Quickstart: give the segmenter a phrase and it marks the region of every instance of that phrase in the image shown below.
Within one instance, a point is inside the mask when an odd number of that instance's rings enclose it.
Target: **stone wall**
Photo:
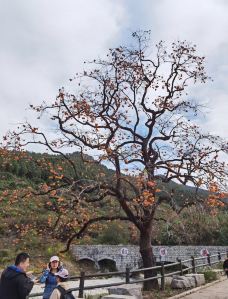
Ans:
[[[105,259],[115,261],[118,271],[124,271],[128,265],[132,269],[136,269],[142,266],[141,256],[140,255],[138,246],[124,245],[72,245],[71,250],[73,255],[77,261],[85,259],[88,259],[92,261],[98,266],[98,262]],[[177,258],[184,260],[189,259],[193,256],[201,256],[201,249],[207,249],[211,255],[216,254],[220,251],[221,253],[226,251],[228,247],[222,246],[153,246],[153,250],[156,257],[157,262],[161,261],[166,262],[176,262]],[[161,248],[166,249],[167,255],[161,258],[159,253]],[[217,258],[212,258],[212,261],[217,260]],[[187,266],[190,265],[190,262],[185,265]],[[203,263],[203,259],[202,261],[199,263]],[[206,262],[206,256],[205,259]]]
[[[111,245],[71,245],[71,252],[75,257],[77,261],[87,259],[94,261],[98,267],[98,262],[102,260],[107,259],[115,261],[117,270],[121,271],[126,269],[127,265],[134,269],[138,268],[141,260],[138,246],[131,246],[115,245],[117,246]]]

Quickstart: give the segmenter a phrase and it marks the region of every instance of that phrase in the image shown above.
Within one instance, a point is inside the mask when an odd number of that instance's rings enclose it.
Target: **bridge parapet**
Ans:
[[[85,259],[89,259],[93,261],[97,265],[100,263],[98,262],[105,259],[115,261],[117,270],[120,271],[124,271],[129,266],[132,270],[140,268],[142,266],[142,262],[138,246],[128,245],[72,245],[71,250],[73,255],[77,261]],[[186,260],[191,258],[191,256],[200,256],[203,249],[208,251],[211,255],[219,253],[218,251],[222,252],[226,252],[228,247],[222,246],[164,246],[153,246],[153,251],[156,258],[157,262],[161,261],[166,262],[176,262],[177,258],[182,260]],[[160,251],[162,247],[167,251],[167,255],[162,257],[160,255]],[[186,266],[190,266],[189,262]]]

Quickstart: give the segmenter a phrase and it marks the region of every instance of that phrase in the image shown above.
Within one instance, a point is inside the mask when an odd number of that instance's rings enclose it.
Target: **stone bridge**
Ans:
[[[112,266],[112,271],[115,267],[118,271],[124,271],[128,265],[132,270],[142,267],[142,262],[138,246],[128,245],[72,245],[71,252],[77,261],[85,261],[93,263],[96,268],[100,269],[104,265],[108,263]],[[201,256],[203,251],[210,253],[210,255],[216,254],[219,252],[223,253],[227,251],[228,247],[222,246],[164,246],[153,246],[153,251],[156,257],[157,264],[161,261],[167,263],[176,262],[178,258],[182,260],[186,260],[191,258],[191,256]],[[186,266],[190,265],[190,263],[187,263]],[[202,259],[200,263],[203,263]],[[162,257],[160,253],[163,255]]]

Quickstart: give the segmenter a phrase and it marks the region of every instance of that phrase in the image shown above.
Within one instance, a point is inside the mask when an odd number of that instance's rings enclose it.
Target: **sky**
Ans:
[[[213,78],[213,82],[209,82],[205,85],[190,90],[191,97],[207,105],[207,113],[200,121],[202,128],[214,134],[228,138],[228,85],[226,81],[228,76],[228,1],[222,0],[95,0],[0,0],[0,34],[1,38],[0,49],[0,138],[5,134],[7,130],[15,128],[17,124],[26,120],[33,120],[34,116],[28,108],[29,104],[38,104],[45,100],[49,101],[55,98],[59,88],[68,84],[70,78],[83,69],[83,62],[105,55],[109,48],[121,45],[127,45],[131,43],[130,37],[132,32],[140,29],[145,30],[151,30],[152,41],[154,45],[161,40],[169,43],[179,40],[185,40],[190,41],[197,45],[199,55],[206,56],[208,74]]]

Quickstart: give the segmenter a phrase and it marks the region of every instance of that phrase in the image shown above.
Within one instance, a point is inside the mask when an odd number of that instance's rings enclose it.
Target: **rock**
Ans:
[[[189,277],[193,277],[195,281],[195,285],[198,286],[204,285],[205,283],[205,278],[204,274],[187,274],[184,276]]]
[[[134,296],[126,295],[122,295],[112,294],[110,295],[106,295],[101,298],[104,299],[136,299],[136,297]]]
[[[123,284],[125,285],[116,286],[108,288],[108,290],[109,294],[122,295],[133,296],[138,299],[142,299],[142,286],[137,284]]]
[[[166,286],[170,286],[173,278],[171,277],[165,277],[165,284]],[[161,280],[159,278],[159,286],[161,284]]]
[[[180,276],[173,276],[173,278],[171,284],[171,288],[176,289],[184,289],[194,287],[196,286],[195,280],[196,279],[192,277]]]

